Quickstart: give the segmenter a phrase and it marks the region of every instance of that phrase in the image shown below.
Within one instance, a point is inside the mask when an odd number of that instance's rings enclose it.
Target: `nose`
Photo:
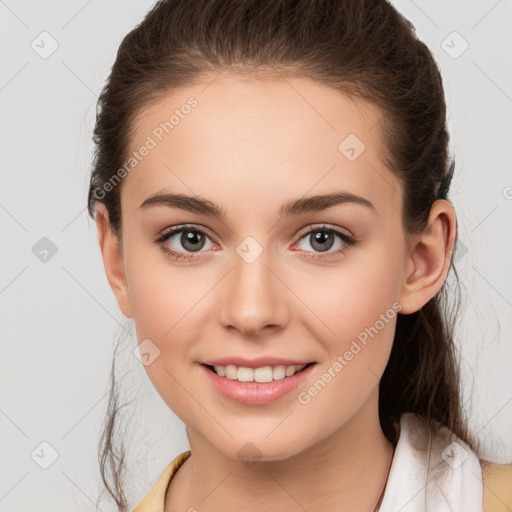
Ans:
[[[224,284],[219,290],[220,312],[220,321],[225,328],[237,330],[245,336],[256,336],[260,331],[271,329],[275,330],[282,329],[289,320],[289,303],[290,293],[283,281],[283,277],[279,276],[279,271],[272,267],[270,259],[265,251],[252,262],[247,261],[236,253],[233,258],[233,266],[224,280]]]

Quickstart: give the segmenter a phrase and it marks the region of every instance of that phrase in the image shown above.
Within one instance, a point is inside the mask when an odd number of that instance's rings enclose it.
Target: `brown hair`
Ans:
[[[380,108],[382,116],[379,126],[387,150],[386,162],[404,184],[402,218],[405,234],[419,233],[425,227],[432,203],[447,196],[454,170],[454,161],[449,159],[445,100],[440,72],[430,51],[416,36],[414,26],[384,0],[160,0],[121,42],[114,65],[99,98],[94,137],[96,147],[88,197],[88,212],[93,217],[96,201],[106,204],[112,231],[121,238],[120,194],[122,182],[105,193],[105,185],[126,162],[135,118],[146,107],[175,88],[196,82],[207,73],[220,73],[223,69],[260,78],[307,77],[345,93],[368,101]],[[395,337],[389,361],[380,383],[379,415],[384,433],[394,444],[396,440],[391,426],[404,412],[414,412],[425,418],[433,433],[442,424],[474,448],[463,413],[460,390],[458,361],[452,330],[458,315],[459,299],[453,308],[447,307],[446,282],[441,291],[418,311],[409,315],[398,315]],[[116,439],[117,396],[115,392],[115,379],[113,371],[109,407],[100,445],[101,471],[104,484],[122,512],[127,509],[122,482],[124,451],[122,440]],[[452,260],[449,266],[456,278],[460,296],[459,280]],[[114,449],[114,440],[121,445],[117,454]]]

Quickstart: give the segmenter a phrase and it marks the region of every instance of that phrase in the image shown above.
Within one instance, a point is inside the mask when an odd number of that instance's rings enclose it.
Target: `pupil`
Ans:
[[[328,232],[324,231],[318,231],[313,236],[313,240],[312,247],[316,248],[318,251],[323,252],[331,248],[332,247],[333,239],[334,238],[333,233]],[[329,242],[326,247],[322,244],[326,244],[326,242]],[[317,247],[314,246],[317,245]]]
[[[200,250],[204,246],[205,240],[203,236],[199,233],[195,231],[190,231],[186,232],[183,232],[181,238],[181,243],[187,250],[194,251]],[[197,246],[198,242],[201,245]],[[192,246],[188,245],[192,243]]]

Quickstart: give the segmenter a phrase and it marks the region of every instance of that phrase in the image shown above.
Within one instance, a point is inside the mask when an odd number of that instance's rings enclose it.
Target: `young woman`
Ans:
[[[89,192],[89,213],[95,217],[106,274],[123,315],[134,320],[142,362],[157,392],[185,424],[190,448],[170,463],[135,511],[217,511],[229,509],[252,511],[483,511],[508,509],[512,484],[511,467],[494,465],[485,476],[461,406],[457,355],[452,338],[456,312],[447,307],[446,285],[457,237],[456,213],[447,198],[455,164],[449,158],[442,79],[430,51],[416,38],[413,26],[384,0],[161,0],[124,39],[100,99],[94,136],[97,147]],[[111,449],[117,409],[112,407],[100,448],[103,480],[121,510],[128,510],[122,482],[123,458]]]

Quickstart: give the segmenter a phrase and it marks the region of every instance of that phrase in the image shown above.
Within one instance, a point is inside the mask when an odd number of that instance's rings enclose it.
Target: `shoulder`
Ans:
[[[512,510],[512,464],[502,464],[492,463],[486,460],[481,459],[482,471],[483,476],[484,508],[485,512],[506,512]]]
[[[187,450],[176,457],[162,472],[155,483],[152,487],[134,509],[133,512],[163,512],[165,503],[165,495],[170,482],[172,478],[183,463],[188,459],[191,454],[191,450]]]

